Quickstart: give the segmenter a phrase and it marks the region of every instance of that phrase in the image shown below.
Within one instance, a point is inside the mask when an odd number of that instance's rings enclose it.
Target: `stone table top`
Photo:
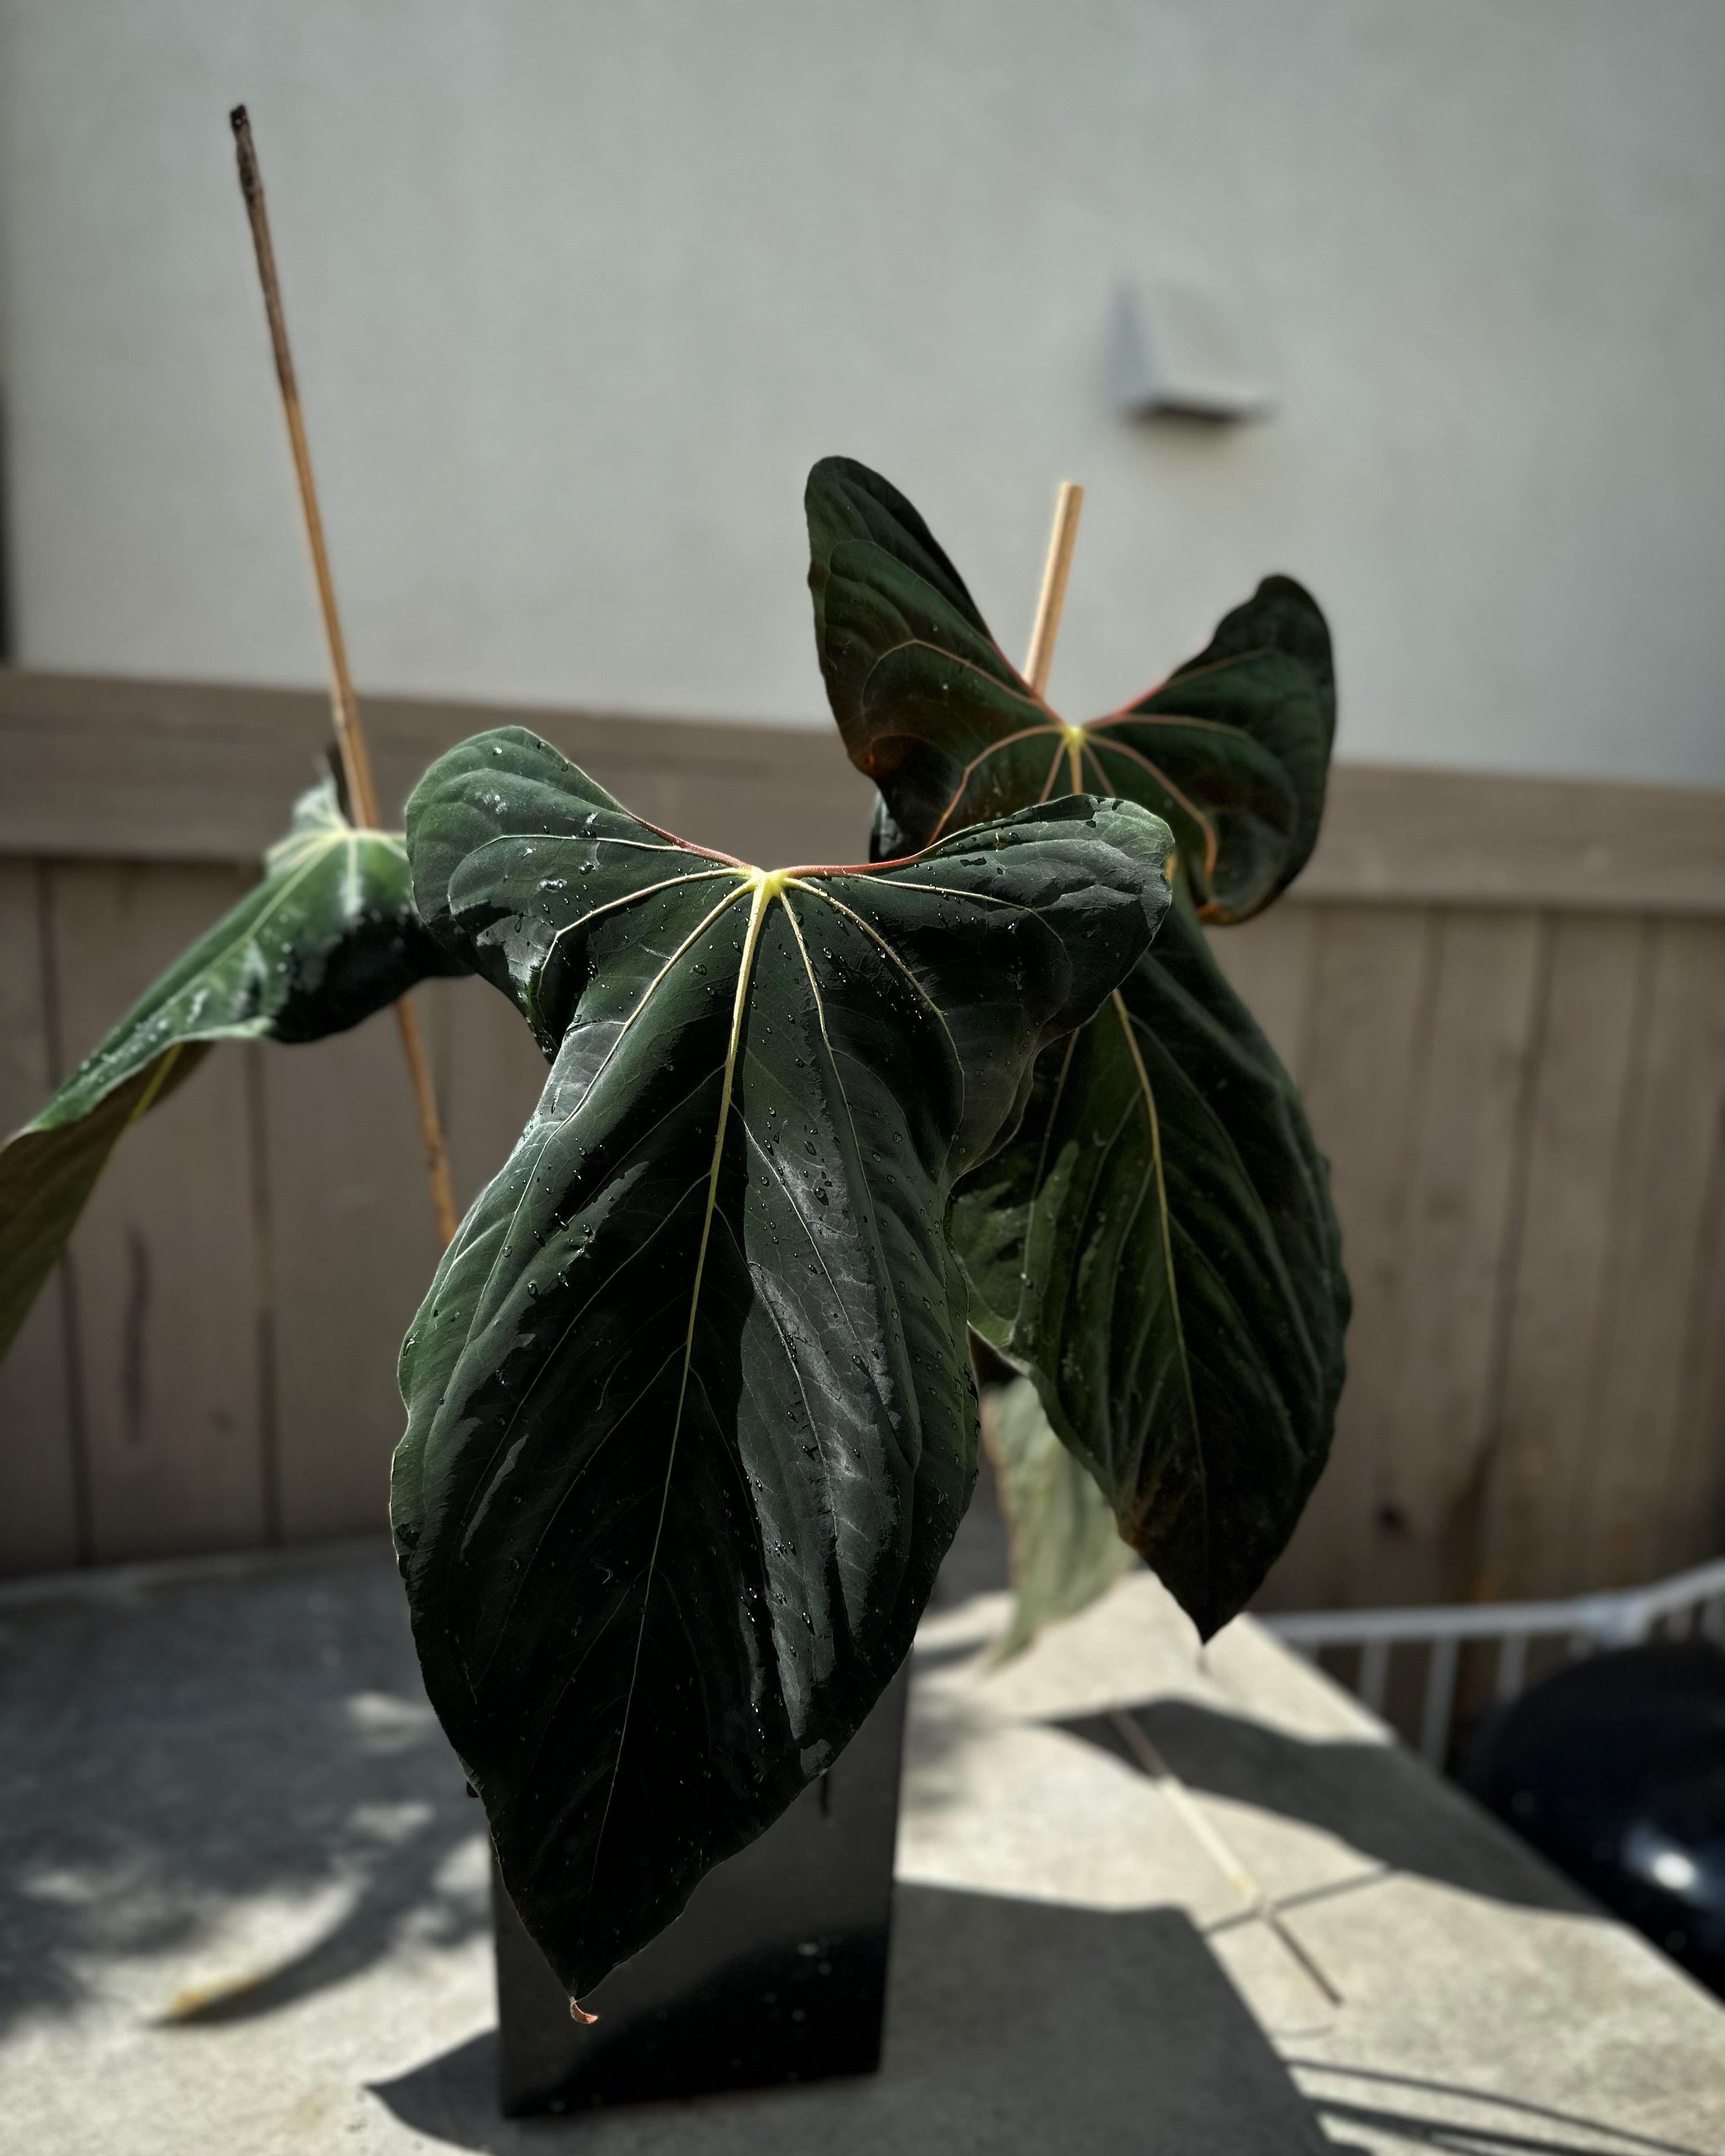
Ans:
[[[1471,2151],[1578,2156],[1725,2156],[1725,2008],[1577,1894],[1399,1747],[1358,1706],[1244,1619],[1201,1651],[1186,1620],[1143,1573],[1003,1667],[990,1659],[1007,1599],[982,1593],[931,1614],[918,1637],[907,1747],[885,2064],[875,2078],[536,2122],[498,2118],[485,1848],[472,1803],[419,1690],[393,1566],[377,1546],[126,1573],[0,1592],[0,2143],[38,2156],[288,2156],[289,2151],[579,2150],[583,2156],[1128,2152]]]

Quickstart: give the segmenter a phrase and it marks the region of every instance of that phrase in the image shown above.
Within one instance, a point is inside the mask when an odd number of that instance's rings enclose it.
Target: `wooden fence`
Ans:
[[[1554,1594],[1650,1578],[1725,1546],[1725,795],[1344,767],[1336,773],[1323,843],[1294,894],[1263,921],[1217,935],[1218,952],[1301,1082],[1333,1172],[1356,1301],[1334,1460],[1264,1600],[1276,1607]],[[55,1281],[0,1373],[0,1571],[301,1539],[380,1524],[398,1414],[392,1354],[437,1255],[393,1027],[380,1020],[317,1047],[227,1049],[127,1137]],[[318,759],[327,721],[314,695],[0,674],[0,1124],[21,1122],[170,957],[233,900]],[[649,819],[762,861],[860,853],[870,796],[827,733],[477,709],[381,698],[367,706],[384,799],[397,804],[430,755],[479,726],[524,717]],[[543,1069],[514,1012],[481,983],[419,990],[463,1202],[500,1163],[535,1096]]]

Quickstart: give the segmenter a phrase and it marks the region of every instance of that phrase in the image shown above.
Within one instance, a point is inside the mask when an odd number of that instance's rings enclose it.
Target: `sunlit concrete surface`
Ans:
[[[516,2125],[497,2118],[485,1861],[474,1805],[420,1694],[393,1567],[367,1548],[0,1598],[0,2144],[38,2156],[285,2156],[287,2151],[691,2151],[691,2156],[1084,2151],[1533,2150],[1575,2156],[1725,2152],[1725,2010],[1569,1891],[1385,1738],[1374,1722],[1247,1622],[1206,1651],[1145,1574],[1003,1669],[988,1658],[1004,1598],[962,1594],[924,1623],[913,1692],[886,2066],[875,2080]]]

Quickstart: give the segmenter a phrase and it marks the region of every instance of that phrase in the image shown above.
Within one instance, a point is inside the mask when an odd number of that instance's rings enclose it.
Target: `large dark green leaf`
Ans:
[[[1326,1458],[1340,1385],[1348,1298],[1327,1176],[1291,1079],[1219,970],[1183,896],[1147,954],[1093,1020],[1040,1060],[1029,1110],[1015,1139],[959,1185],[952,1232],[971,1280],[971,1322],[999,1353],[1035,1378],[1055,1431],[1112,1496],[1122,1535],[1144,1556],[1207,1636],[1245,1604],[1286,1542]]]
[[[1272,576],[1220,625],[1209,648],[1133,704],[1082,726],[1064,723],[1005,660],[959,578],[912,506],[879,475],[848,459],[828,459],[814,467],[806,489],[817,648],[835,716],[854,763],[875,780],[884,802],[875,841],[877,858],[927,843],[980,819],[1081,788],[1138,801],[1170,822],[1200,914],[1209,921],[1240,921],[1268,903],[1305,865],[1319,829],[1334,719],[1334,684],[1327,630],[1316,603],[1291,578]]]
[[[1165,904],[1166,828],[1133,806],[1069,798],[881,869],[760,871],[644,826],[543,742],[513,729],[471,742],[434,765],[408,805],[409,848],[420,909],[449,944],[514,997],[555,1059],[542,1102],[521,1140],[452,1244],[402,1352],[408,1427],[395,1460],[392,1513],[429,1693],[485,1807],[510,1894],[572,1993],[584,1992],[676,1914],[705,1871],[759,1833],[847,1742],[901,1660],[973,1482],[977,1419],[968,1379],[963,1279],[942,1230],[952,1182],[1012,1126],[1040,1047],[1086,1019],[1143,950]]]
[[[343,820],[327,783],[300,798],[289,834],[269,852],[261,880],[149,991],[53,1096],[38,1116],[0,1147],[0,1354],[3,1354],[59,1255],[110,1153],[129,1125],[178,1086],[214,1040],[266,1036],[301,1043],[344,1029],[397,998],[418,979],[460,968],[424,931],[412,910],[404,843],[399,834],[353,829]]]
[[[1296,583],[1274,577],[1222,624],[1208,649],[1133,706],[1085,726],[1067,726],[1038,701],[995,647],[962,583],[908,502],[865,467],[835,459],[815,466],[808,489],[817,642],[834,708],[852,758],[880,788],[877,855],[1089,783],[1163,813],[1178,838],[1182,906],[1106,1009],[1040,1065],[1031,1111],[1015,1141],[959,1188],[952,1231],[972,1281],[972,1319],[984,1338],[1036,1383],[1054,1430],[1112,1496],[1122,1534],[1151,1561],[1206,1633],[1241,1606],[1285,1543],[1328,1451],[1349,1301],[1326,1175],[1291,1080],[1211,959],[1196,919],[1237,921],[1271,901],[1308,858],[1320,822],[1335,706],[1328,637],[1319,609]]]

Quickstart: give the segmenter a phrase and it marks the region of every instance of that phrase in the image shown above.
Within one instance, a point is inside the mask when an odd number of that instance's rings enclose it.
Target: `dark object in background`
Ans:
[[[1725,1998],[1725,1651],[1706,1643],[1665,1641],[1603,1654],[1561,1670],[1486,1721],[1460,1774],[1464,1786],[1523,1838],[1716,1993]]]
[[[494,1878],[502,2112],[514,2117],[873,2072],[880,2065],[901,1763],[909,1672],[906,1662],[831,1769],[752,1845],[707,1874],[681,1915],[582,2001],[600,2016],[592,2027],[572,2021],[567,1994]]]

